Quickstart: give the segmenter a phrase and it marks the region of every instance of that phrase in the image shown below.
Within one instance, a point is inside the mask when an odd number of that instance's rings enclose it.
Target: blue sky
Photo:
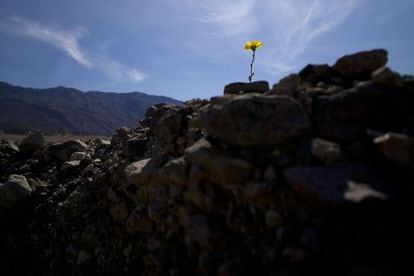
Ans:
[[[272,85],[287,74],[298,71],[309,63],[334,63],[337,58],[348,53],[376,48],[386,48],[389,52],[389,66],[400,73],[414,74],[414,0],[133,0],[38,0],[34,1],[12,0],[0,0],[0,80],[23,86],[42,88],[61,85],[80,89],[119,92],[139,91],[159,95],[164,95],[183,100],[199,97],[206,98],[221,94],[225,84],[237,81],[247,81],[251,53],[242,49],[246,40],[262,40],[264,47],[257,50],[255,66],[255,80],[267,80]]]

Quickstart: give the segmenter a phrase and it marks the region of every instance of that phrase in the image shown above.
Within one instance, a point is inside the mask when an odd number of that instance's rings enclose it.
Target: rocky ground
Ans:
[[[190,100],[180,107],[162,103],[151,107],[135,129],[120,128],[110,142],[99,138],[87,141],[72,140],[56,144],[45,143],[41,133],[34,133],[18,145],[5,140],[0,143],[0,267],[1,275],[123,275],[212,275],[412,275],[411,254],[414,244],[412,222],[414,218],[414,77],[400,75],[386,67],[388,53],[384,50],[372,50],[342,57],[333,65],[308,65],[297,74],[292,74],[281,80],[270,89],[266,82],[228,84],[224,90],[224,95],[207,100]]]
[[[111,140],[112,136],[96,135],[79,134],[61,133],[46,134],[42,133],[43,137],[44,143],[61,143],[70,140],[79,140],[86,141],[93,140],[97,138],[101,138],[107,140]],[[10,141],[16,144],[20,144],[22,140],[24,140],[30,133],[30,131],[28,135],[28,133],[24,134],[18,134],[0,133],[0,140],[3,140]],[[114,132],[115,134],[115,130],[114,128]]]

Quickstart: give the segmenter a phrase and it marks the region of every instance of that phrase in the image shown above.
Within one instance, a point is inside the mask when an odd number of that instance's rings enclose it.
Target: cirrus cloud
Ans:
[[[7,15],[4,12],[0,13],[3,26],[1,30],[17,35],[33,38],[44,42],[59,49],[71,58],[87,69],[96,70],[104,74],[109,78],[118,81],[142,82],[148,76],[137,68],[131,68],[118,62],[112,58],[96,54],[89,52],[81,47],[80,42],[81,38],[87,33],[86,29],[79,27],[72,30],[65,30],[56,26],[50,26],[44,25],[24,17],[15,15]]]
[[[344,0],[340,1],[324,0],[243,0],[213,0],[209,1],[189,0],[182,0],[186,9],[186,14],[195,14],[194,22],[200,23],[188,31],[190,41],[192,36],[191,31],[198,33],[203,32],[210,36],[218,36],[221,45],[226,45],[226,47],[221,47],[221,51],[214,51],[215,56],[224,52],[223,48],[229,48],[236,43],[240,44],[243,41],[259,39],[263,39],[265,47],[261,50],[263,56],[268,58],[258,60],[258,66],[270,74],[275,75],[292,70],[297,64],[314,39],[331,31],[349,17],[361,1],[357,0]],[[207,49],[217,49],[217,38],[203,41],[208,43],[199,44],[199,52],[207,52]],[[228,50],[225,55],[220,56],[224,59],[233,59],[238,52]]]

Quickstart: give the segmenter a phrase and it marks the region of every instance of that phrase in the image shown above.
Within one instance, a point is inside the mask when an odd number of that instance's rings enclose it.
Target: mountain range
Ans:
[[[0,132],[7,133],[25,133],[29,131],[39,130],[45,133],[54,133],[99,134],[111,135],[115,129],[124,126],[135,127],[139,119],[143,117],[147,108],[156,103],[165,102],[179,105],[183,103],[170,97],[149,95],[141,92],[119,93],[93,91],[85,92],[72,88],[60,86],[52,88],[38,89],[16,86],[5,82],[0,82]]]

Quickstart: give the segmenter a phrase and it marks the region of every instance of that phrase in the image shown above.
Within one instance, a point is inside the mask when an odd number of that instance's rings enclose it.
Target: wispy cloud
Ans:
[[[203,14],[200,16],[199,20],[204,23],[210,24],[214,27],[218,28],[218,33],[221,33],[225,35],[235,35],[253,31],[256,27],[256,17],[252,15],[252,13],[256,0],[212,0],[210,1],[197,1],[198,7],[202,9]]]
[[[43,26],[35,22],[29,20],[25,18],[17,16],[10,17],[11,22],[15,23],[14,27],[14,31],[19,34],[29,36],[41,40],[54,46],[65,52],[68,56],[72,58],[82,65],[90,69],[93,65],[88,59],[82,52],[79,47],[78,42],[79,40],[86,31],[85,29],[79,28],[71,31],[67,31],[56,29],[49,27]]]
[[[95,70],[104,73],[107,77],[117,81],[123,81],[140,82],[148,76],[138,69],[126,66],[108,57],[96,54],[91,51],[88,51],[82,48],[80,44],[80,40],[87,32],[87,30],[79,27],[73,30],[65,30],[56,26],[47,26],[31,20],[27,18],[15,15],[6,15],[1,12],[2,19],[7,25],[7,31],[13,34],[24,36],[40,40],[63,51],[68,56],[80,64],[88,69]]]
[[[135,82],[139,82],[145,79],[146,77],[146,75],[140,71],[136,69],[131,69],[126,71],[127,74],[130,79]]]
[[[342,0],[341,2],[326,0],[314,0],[310,1],[292,0],[283,0],[273,2],[267,1],[266,11],[262,10],[268,18],[273,18],[273,25],[274,31],[268,42],[269,47],[266,53],[270,58],[266,60],[259,61],[269,73],[276,74],[283,73],[293,69],[301,59],[301,55],[306,51],[312,41],[317,37],[331,31],[348,17],[355,8],[357,4],[357,0]]]
[[[215,55],[222,57],[224,62],[227,54],[227,60],[234,57],[238,51],[234,51],[239,44],[247,40],[262,39],[265,46],[261,51],[261,55],[267,59],[258,59],[258,67],[271,74],[275,75],[295,69],[301,58],[314,39],[333,30],[350,15],[360,1],[356,0],[345,0],[339,1],[323,0],[219,0],[201,1],[197,0],[182,0],[187,8],[186,13],[195,15],[194,22],[198,21],[199,25],[191,26],[189,32],[203,32],[209,36],[214,35],[220,39],[206,39],[198,45],[200,52],[213,51]],[[219,40],[219,46],[215,45]]]

